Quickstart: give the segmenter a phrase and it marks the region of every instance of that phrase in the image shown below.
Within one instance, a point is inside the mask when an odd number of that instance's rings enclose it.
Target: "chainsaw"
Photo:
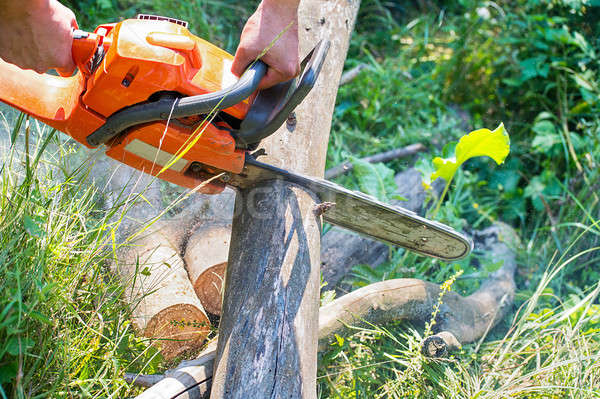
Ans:
[[[0,100],[65,133],[89,148],[104,146],[109,157],[174,184],[212,194],[220,193],[226,186],[246,189],[263,180],[282,179],[307,188],[325,202],[335,203],[323,216],[325,221],[422,254],[447,260],[464,258],[472,248],[472,242],[467,237],[440,223],[428,220],[400,207],[391,206],[363,193],[352,191],[328,181],[298,174],[260,162],[254,154],[262,140],[275,132],[286,120],[315,84],[328,50],[329,42],[320,41],[303,61],[300,76],[265,90],[257,90],[259,83],[268,67],[258,59],[238,78],[230,72],[233,57],[223,50],[189,32],[186,22],[171,18],[140,14],[137,18],[98,26],[93,33],[75,30],[73,34],[72,55],[78,72],[58,71],[60,75],[40,74],[0,61]]]

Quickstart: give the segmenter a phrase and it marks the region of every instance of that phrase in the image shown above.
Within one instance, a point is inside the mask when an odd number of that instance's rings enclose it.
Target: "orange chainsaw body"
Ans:
[[[149,100],[158,93],[174,93],[183,97],[211,93],[228,87],[239,79],[230,72],[233,57],[221,49],[191,34],[185,26],[164,20],[138,20],[132,19],[113,24],[101,25],[84,40],[74,40],[73,56],[78,68],[76,75],[64,77],[24,70],[0,60],[0,100],[25,112],[51,126],[68,134],[77,141],[89,147],[86,138],[104,124],[109,117],[120,110]],[[246,150],[237,148],[235,140],[223,120],[211,123],[201,117],[172,119],[141,124],[130,129],[106,143],[106,154],[123,163],[171,182],[184,187],[194,188],[211,176],[220,171],[239,173],[243,170]],[[253,96],[221,111],[238,120],[242,120],[248,112]],[[219,193],[225,184],[214,181],[202,187],[201,192]],[[104,53],[100,62],[94,68],[90,68],[93,51],[100,47]]]

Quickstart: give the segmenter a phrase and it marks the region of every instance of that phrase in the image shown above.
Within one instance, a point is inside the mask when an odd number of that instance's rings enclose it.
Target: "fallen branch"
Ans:
[[[340,79],[339,86],[342,86],[349,83],[357,77],[364,69],[368,68],[368,64],[359,64],[353,68],[343,73]]]
[[[494,259],[504,264],[487,278],[476,292],[465,298],[454,292],[446,292],[434,327],[436,332],[449,331],[455,336],[459,343],[471,343],[486,335],[508,311],[513,301],[515,291],[514,274],[517,266],[514,252],[501,240],[505,240],[513,245],[516,241],[514,231],[506,225],[498,224],[475,235],[476,247]],[[324,350],[329,340],[334,334],[342,335],[347,332],[347,326],[355,326],[365,323],[380,324],[392,321],[403,320],[418,324],[428,322],[440,293],[439,285],[415,279],[397,279],[375,283],[347,294],[320,309],[319,338],[319,347]]]
[[[428,357],[437,358],[443,358],[448,356],[449,352],[458,350],[461,346],[455,336],[449,331],[443,331],[425,338],[422,343],[421,350],[422,354]]]
[[[422,143],[416,143],[405,147],[392,150],[366,157],[360,160],[371,163],[387,162],[396,159],[410,156],[427,149]],[[354,166],[351,162],[346,162],[329,169],[325,173],[325,178],[329,180],[353,170]]]

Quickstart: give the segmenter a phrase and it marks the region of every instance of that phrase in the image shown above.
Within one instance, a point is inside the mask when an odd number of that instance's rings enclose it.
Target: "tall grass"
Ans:
[[[131,393],[131,389],[121,378],[127,368],[153,371],[160,360],[155,351],[143,339],[137,338],[130,323],[130,310],[122,299],[123,286],[108,270],[106,243],[113,226],[110,221],[114,211],[101,211],[97,205],[97,189],[88,182],[89,164],[73,164],[72,143],[66,142],[54,132],[38,123],[19,116],[13,124],[10,143],[5,143],[1,150],[0,219],[0,398],[53,397],[122,397]]]
[[[420,351],[422,339],[418,331],[404,325],[374,326],[370,329],[360,329],[350,338],[339,340],[322,358],[319,376],[320,398],[514,398],[600,398],[600,307],[597,300],[600,293],[600,282],[583,293],[582,297],[572,297],[565,301],[559,300],[557,306],[548,307],[548,297],[552,296],[550,286],[571,264],[587,254],[599,252],[600,247],[594,247],[572,254],[579,241],[586,239],[599,220],[573,239],[564,255],[551,263],[543,274],[531,297],[522,302],[507,331],[501,338],[483,343],[479,342],[464,347],[448,359],[433,359],[424,357]],[[497,328],[492,334],[501,334],[501,329]]]

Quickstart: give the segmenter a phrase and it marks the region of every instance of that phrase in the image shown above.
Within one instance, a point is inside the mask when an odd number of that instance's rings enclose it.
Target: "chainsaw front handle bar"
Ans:
[[[167,94],[156,101],[148,102],[134,105],[119,111],[107,118],[106,123],[86,138],[88,144],[94,147],[104,144],[112,139],[128,128],[141,124],[174,118],[174,119],[216,112],[230,107],[244,100],[257,90],[260,81],[266,73],[267,65],[259,60],[250,66],[237,82],[228,88],[212,93],[180,98]]]
[[[272,134],[279,129],[314,86],[326,57],[330,44],[329,40],[321,40],[302,62],[302,71],[299,77],[276,85],[270,88],[259,91],[246,117],[242,122],[239,130],[232,132],[236,141],[236,147],[246,149]]]

